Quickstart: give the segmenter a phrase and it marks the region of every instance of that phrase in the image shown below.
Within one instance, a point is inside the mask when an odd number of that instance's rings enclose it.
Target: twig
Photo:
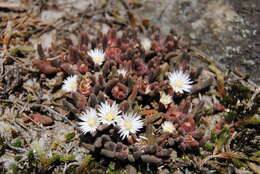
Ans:
[[[28,151],[22,148],[15,147],[8,143],[5,144],[9,147],[7,148],[10,148],[12,150],[17,151],[15,152],[24,153]]]
[[[19,114],[22,114],[27,107],[28,109],[28,101],[27,103],[22,105],[21,107],[23,107],[19,110]]]
[[[260,174],[260,167],[254,163],[250,162],[248,162],[248,167],[257,174]]]
[[[203,159],[199,165],[200,170],[206,162],[214,158],[217,158],[219,156],[217,155],[211,155]]]
[[[4,61],[1,57],[0,62],[0,75],[2,75],[4,71],[3,61],[4,63]]]
[[[234,132],[232,136],[231,138],[230,136],[230,138],[227,142],[225,147],[227,152],[231,152],[230,145],[232,140],[239,135],[240,135],[240,133]]]
[[[30,144],[30,142],[28,141],[26,136],[23,134],[26,134],[24,133],[29,134],[27,133],[31,131],[25,126],[21,123],[16,120],[15,120],[13,124],[14,124],[17,129],[18,129],[21,134],[20,134],[26,142],[28,144]],[[27,130],[27,132],[23,130],[23,129]]]
[[[128,4],[123,0],[119,0],[119,1],[123,6],[126,10],[129,10]]]
[[[27,154],[26,154],[22,157],[23,158],[18,161],[17,160],[17,164],[18,164],[27,160],[28,159]]]
[[[80,166],[80,163],[78,162],[73,162],[71,163],[66,166],[64,166],[63,173],[64,174],[66,173],[68,168],[72,166]]]
[[[254,103],[254,98],[255,100],[256,96],[260,94],[260,87],[258,87],[255,91],[248,103],[247,105],[247,109],[250,109],[252,107]]]
[[[0,80],[2,80],[2,78],[3,78],[9,73],[13,71],[14,69],[19,68],[27,69],[28,70],[26,67],[27,66],[31,64],[32,63],[27,63],[21,62],[18,64],[13,65],[13,67],[11,68],[6,72],[2,75],[0,76]],[[0,73],[1,74],[4,72]],[[21,64],[22,63],[24,64]]]

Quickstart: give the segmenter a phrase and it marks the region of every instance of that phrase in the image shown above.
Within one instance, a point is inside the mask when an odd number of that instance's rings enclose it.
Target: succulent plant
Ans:
[[[139,160],[148,163],[160,164],[163,162],[169,162],[170,154],[176,146],[184,150],[199,147],[201,138],[203,133],[198,136],[198,126],[193,118],[197,115],[191,114],[190,108],[192,96],[190,92],[192,87],[200,76],[201,70],[194,74],[194,70],[189,64],[189,55],[187,50],[179,56],[178,50],[179,50],[177,37],[170,33],[166,37],[160,36],[159,31],[154,29],[150,31],[150,38],[142,39],[135,30],[127,29],[120,31],[116,28],[112,28],[107,34],[101,34],[96,38],[90,39],[87,33],[82,33],[80,39],[79,45],[69,45],[67,53],[58,53],[62,57],[54,62],[46,60],[35,60],[34,65],[38,68],[41,73],[48,74],[58,73],[63,70],[68,76],[73,75],[79,77],[77,83],[77,87],[71,91],[67,90],[67,96],[64,100],[64,107],[70,106],[70,111],[76,110],[83,111],[91,107],[95,110],[99,108],[102,102],[110,102],[118,103],[121,109],[120,113],[134,112],[140,114],[143,120],[153,115],[146,116],[141,114],[148,107],[155,110],[160,115],[157,119],[157,124],[145,121],[144,128],[140,132],[133,134],[123,134],[127,137],[127,141],[119,138],[120,127],[116,123],[112,125],[104,127],[100,122],[95,134],[93,128],[91,132],[92,139],[83,138],[82,141],[90,146],[93,138],[95,139],[94,144],[95,149],[101,149],[100,154],[110,158],[117,158],[123,160],[127,159],[132,162]],[[153,137],[156,141],[153,145],[150,144],[151,138],[145,130],[148,125],[153,129],[152,133]],[[168,125],[162,125],[163,120],[169,125],[173,125],[174,129],[164,128]],[[141,141],[138,134],[144,134],[147,139]],[[83,113],[84,117],[83,121],[87,120],[88,115]],[[84,127],[85,122],[80,122],[82,130]],[[122,37],[117,36],[117,32],[122,32]],[[175,60],[177,55],[182,58],[179,60]],[[119,116],[124,120],[124,113]],[[163,132],[163,130],[169,130],[172,132]],[[85,124],[92,124],[91,120]],[[110,116],[102,116],[105,117],[110,118]],[[88,133],[85,129],[84,133]],[[44,69],[42,64],[45,64]]]

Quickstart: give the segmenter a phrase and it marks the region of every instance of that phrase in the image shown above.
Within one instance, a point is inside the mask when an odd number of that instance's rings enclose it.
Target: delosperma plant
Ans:
[[[87,33],[81,33],[79,45],[69,45],[68,50],[64,53],[57,53],[60,58],[50,61],[43,59],[34,60],[34,65],[38,68],[40,72],[47,74],[53,74],[63,71],[68,75],[63,82],[62,89],[65,93],[64,106],[74,114],[78,119],[78,125],[83,137],[83,143],[95,146],[95,149],[101,149],[100,154],[110,158],[127,159],[132,162],[139,160],[149,163],[160,164],[164,162],[168,163],[173,149],[178,148],[185,150],[197,148],[200,144],[203,137],[203,126],[199,127],[195,122],[191,105],[192,95],[192,88],[199,76],[199,70],[192,68],[189,64],[189,59],[187,55],[181,60],[175,60],[175,54],[181,49],[178,45],[177,37],[171,33],[164,37],[160,36],[159,30],[150,31],[150,34],[145,37],[130,29],[120,30],[113,28],[107,33],[99,33],[97,38],[90,39]]]
[[[69,39],[62,49],[52,50],[49,57],[58,57],[58,59],[48,60],[44,58],[34,60],[33,64],[43,74],[50,76],[60,73],[64,73],[63,82],[58,84],[55,88],[62,91],[62,102],[63,108],[69,111],[70,118],[75,120],[78,130],[81,135],[80,144],[87,149],[94,155],[98,155],[110,159],[126,160],[131,163],[140,162],[156,165],[164,165],[175,168],[182,165],[176,161],[176,152],[181,153],[188,151],[197,154],[209,139],[209,132],[207,123],[201,120],[201,113],[203,109],[204,102],[200,100],[201,96],[200,92],[208,92],[214,90],[221,90],[220,86],[216,85],[216,80],[209,72],[201,67],[194,66],[188,49],[179,45],[178,37],[172,32],[164,36],[157,29],[153,28],[147,32],[145,36],[132,29],[127,28],[122,30],[114,27],[106,33],[98,32],[97,37],[91,38],[84,31],[80,36],[79,45],[72,45]],[[38,51],[42,49],[39,44]],[[219,146],[214,149],[219,151]],[[218,132],[223,128],[223,125]]]

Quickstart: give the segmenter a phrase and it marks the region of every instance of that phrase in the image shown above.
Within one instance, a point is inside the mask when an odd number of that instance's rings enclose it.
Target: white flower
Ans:
[[[76,92],[78,87],[77,76],[78,75],[73,75],[75,76],[70,76],[65,80],[64,81],[64,85],[63,83],[62,89],[67,92]]]
[[[84,134],[88,133],[88,132],[92,133],[96,131],[96,130],[100,124],[97,114],[97,111],[93,108],[89,108],[91,109],[85,110],[87,111],[82,113],[80,118],[78,118],[84,122],[79,122],[80,128]]]
[[[106,103],[101,103],[101,105],[99,107],[98,112],[99,110],[100,121],[101,123],[109,125],[112,124],[114,125],[119,118],[119,114],[122,112],[119,110],[119,106],[115,103],[117,102],[113,102],[111,106],[108,102],[104,102]]]
[[[118,69],[117,72],[118,74],[122,74],[124,77],[126,75],[127,71],[128,70],[122,69]]]
[[[171,132],[175,131],[175,128],[172,122],[168,121],[165,121],[162,125],[163,132]]]
[[[176,71],[169,74],[169,76],[170,84],[174,91],[175,92],[183,93],[184,91],[189,92],[190,92],[190,91],[192,87],[191,83],[193,83],[190,79],[189,75],[185,73],[184,73],[181,71]]]
[[[102,49],[94,48],[96,49],[93,49],[87,52],[87,54],[91,57],[95,64],[100,65],[102,65],[105,59],[105,54]]]
[[[163,92],[161,93],[159,94],[161,94],[160,97],[160,101],[163,105],[167,106],[169,104],[173,102],[172,97],[173,96],[167,95]]]
[[[141,43],[142,47],[146,50],[144,51],[149,51],[151,48],[152,44],[151,40],[147,38],[143,38],[141,41]]]
[[[134,134],[140,130],[143,126],[143,121],[141,120],[141,116],[138,115],[134,113],[126,113],[124,114],[123,114],[121,119],[116,123],[118,124],[120,131],[119,129],[120,136],[124,139],[130,135],[130,134]]]

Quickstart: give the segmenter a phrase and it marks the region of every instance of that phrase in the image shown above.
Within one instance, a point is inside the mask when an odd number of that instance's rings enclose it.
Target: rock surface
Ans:
[[[173,26],[181,37],[192,45],[198,48],[221,63],[225,65],[232,70],[241,72],[243,74],[250,75],[250,77],[255,83],[260,84],[260,73],[259,69],[260,57],[260,49],[259,45],[260,37],[260,24],[256,22],[260,17],[260,0],[254,0],[248,1],[238,0],[234,1],[230,0],[221,0],[217,1],[203,0],[163,0],[159,1],[151,0],[144,0],[144,5],[143,9],[139,11],[138,15],[151,19],[153,23],[160,27],[166,34]]]

